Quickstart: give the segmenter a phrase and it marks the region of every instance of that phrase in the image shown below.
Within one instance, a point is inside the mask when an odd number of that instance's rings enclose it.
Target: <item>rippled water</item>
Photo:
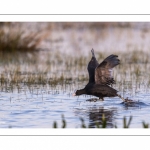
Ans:
[[[82,95],[84,96],[74,97],[72,96],[72,92],[68,91],[56,90],[50,90],[47,88],[38,88],[34,87],[34,90],[28,89],[24,86],[22,89],[9,92],[10,91],[1,91],[0,96],[0,107],[1,105],[0,114],[0,128],[10,128],[8,127],[16,128],[52,128],[55,120],[57,123],[58,127],[62,127],[62,119],[61,115],[63,114],[67,123],[67,128],[80,128],[81,124],[80,117],[84,119],[86,125],[91,127],[95,127],[95,122],[99,122],[101,125],[102,115],[103,113],[106,117],[107,123],[107,127],[111,128],[117,125],[117,127],[123,127],[123,117],[126,116],[128,120],[130,116],[134,116],[133,117],[130,127],[138,128],[142,128],[142,122],[150,123],[150,115],[149,113],[150,109],[150,105],[149,101],[150,93],[139,93],[132,99],[140,101],[134,105],[129,105],[122,103],[121,99],[117,98],[118,97],[112,98],[105,98],[105,101],[90,102],[85,100],[93,97]]]
[[[58,127],[62,128],[62,116],[63,114],[67,123],[67,128],[81,128],[81,122],[80,118],[83,118],[86,126],[95,127],[95,121],[101,125],[103,113],[107,121],[107,127],[110,128],[117,126],[118,127],[123,127],[123,119],[125,115],[128,121],[131,115],[133,118],[130,127],[137,128],[141,128],[143,121],[150,124],[150,103],[149,99],[150,95],[150,76],[149,72],[150,68],[150,63],[149,59],[150,55],[149,51],[150,45],[149,39],[150,35],[150,23],[134,23],[115,25],[107,23],[103,25],[98,24],[76,23],[66,24],[68,23],[58,23],[58,25],[49,23],[22,23],[22,29],[26,30],[27,34],[31,34],[34,29],[38,34],[44,32],[43,36],[41,35],[42,41],[39,45],[39,47],[42,51],[33,54],[27,53],[21,54],[0,54],[0,128],[52,128],[55,120],[57,123]],[[117,97],[113,98],[105,98],[105,101],[90,102],[86,100],[94,97],[85,95],[77,97],[72,96],[73,91],[84,87],[88,81],[87,65],[91,58],[91,54],[90,50],[94,48],[97,60],[100,62],[112,53],[118,55],[122,63],[114,69],[114,78],[116,81],[115,89],[117,89],[124,98],[128,97],[139,102],[132,105],[122,103],[121,99]],[[16,28],[17,22],[13,26],[14,31],[19,30]]]

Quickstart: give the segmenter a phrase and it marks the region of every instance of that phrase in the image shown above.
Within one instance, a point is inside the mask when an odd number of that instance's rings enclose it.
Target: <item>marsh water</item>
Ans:
[[[121,128],[123,127],[123,118],[126,117],[127,122],[132,115],[132,120],[130,126],[132,128],[142,128],[142,122],[150,124],[150,65],[149,40],[150,32],[149,23],[116,24],[107,23],[103,24],[77,23],[61,23],[22,23],[22,27],[26,30],[35,30],[36,29],[41,32],[46,32],[46,36],[42,37],[42,42],[39,48],[43,47],[41,51],[22,53],[0,53],[0,128],[53,128],[54,122],[56,122],[58,127],[62,128],[62,115],[64,116],[67,128],[81,128],[81,118],[84,119],[84,122],[87,127],[95,128],[95,123],[102,124],[102,117],[105,116],[108,128],[112,128],[116,127]],[[86,100],[96,97],[84,95],[77,97],[72,96],[75,90],[83,88],[88,83],[88,78],[87,65],[91,58],[91,54],[90,50],[94,47],[96,57],[99,63],[105,58],[112,53],[118,55],[121,62],[120,66],[115,67],[113,73],[116,83],[113,87],[125,98],[131,99],[136,102],[132,104],[125,103],[118,97],[111,98],[107,97],[102,101],[91,102]],[[13,23],[13,29],[15,25]]]
[[[20,85],[19,89],[12,92],[8,89],[5,91],[1,90],[0,99],[0,107],[1,105],[0,114],[0,127],[3,128],[52,128],[55,120],[58,124],[58,128],[62,126],[62,115],[64,115],[68,128],[81,128],[81,123],[80,118],[82,117],[84,120],[86,125],[90,127],[95,127],[95,123],[97,122],[101,125],[103,113],[107,121],[107,127],[111,128],[115,126],[119,127],[123,127],[123,117],[125,116],[129,119],[130,116],[133,116],[132,122],[130,127],[142,128],[142,121],[149,121],[150,115],[149,113],[150,109],[150,105],[149,101],[150,93],[146,92],[137,93],[133,99],[140,101],[132,105],[124,104],[118,97],[112,98],[105,98],[105,101],[90,102],[86,100],[94,97],[89,96],[85,96],[85,95],[77,97],[73,97],[72,94],[73,91],[67,90],[60,90],[56,88],[55,90],[50,90],[49,86],[44,86],[40,87],[36,85],[29,88],[25,85]]]

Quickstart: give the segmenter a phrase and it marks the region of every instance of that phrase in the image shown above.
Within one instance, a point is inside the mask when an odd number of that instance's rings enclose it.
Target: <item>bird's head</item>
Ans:
[[[80,95],[79,92],[80,94],[79,90],[76,90],[73,94],[73,96],[77,96]]]
[[[73,95],[74,96],[78,96],[84,94],[86,94],[85,89],[80,89],[82,90],[76,90]]]

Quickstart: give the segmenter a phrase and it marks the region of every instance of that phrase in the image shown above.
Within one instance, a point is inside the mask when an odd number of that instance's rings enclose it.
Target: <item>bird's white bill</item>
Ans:
[[[72,96],[76,96],[75,92],[74,94],[73,92]]]

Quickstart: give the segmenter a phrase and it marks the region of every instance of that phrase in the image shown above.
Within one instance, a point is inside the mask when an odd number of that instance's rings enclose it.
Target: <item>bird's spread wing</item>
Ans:
[[[92,48],[91,53],[92,51],[92,57],[88,65],[87,70],[88,68],[89,78],[89,83],[94,82],[95,82],[95,68],[99,65],[96,59],[94,54],[94,50]]]
[[[104,84],[111,85],[115,83],[114,78],[113,80],[112,72],[114,67],[119,64],[120,60],[119,60],[117,55],[112,55],[108,56],[106,59],[105,58],[103,62],[99,64],[95,70],[95,83],[98,84]]]

